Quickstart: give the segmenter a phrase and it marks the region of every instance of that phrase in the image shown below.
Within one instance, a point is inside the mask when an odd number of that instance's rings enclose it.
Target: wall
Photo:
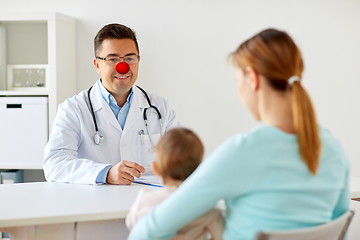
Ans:
[[[360,150],[356,139],[359,133],[360,111],[359,76],[360,62],[357,58],[360,54],[360,30],[358,26],[360,21],[360,2],[355,0],[302,0],[286,1],[246,0],[242,1],[228,0],[221,1],[203,0],[176,0],[172,1],[162,0],[140,0],[136,1],[114,0],[93,1],[81,0],[74,1],[68,0],[57,1],[53,0],[11,1],[0,0],[0,11],[56,11],[77,18],[77,45],[78,91],[88,88],[99,78],[92,65],[93,53],[93,38],[99,29],[107,23],[118,22],[130,26],[137,32],[141,51],[141,60],[138,84],[149,90],[167,98],[182,124],[195,130],[205,142],[207,154],[227,138],[236,132],[247,130],[257,124],[241,104],[236,94],[233,70],[227,62],[227,56],[244,40],[264,28],[273,27],[288,31],[302,50],[306,67],[303,83],[307,88],[314,102],[318,115],[319,122],[331,130],[342,143],[353,166],[352,176],[360,177]]]

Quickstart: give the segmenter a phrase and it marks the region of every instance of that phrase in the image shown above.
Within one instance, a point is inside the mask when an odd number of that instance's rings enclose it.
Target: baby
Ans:
[[[156,160],[152,164],[152,171],[163,180],[164,188],[155,189],[151,190],[147,189],[141,189],[138,196],[130,210],[126,218],[126,225],[130,230],[140,218],[147,214],[152,208],[159,204],[173,193],[182,182],[197,168],[201,161],[203,156],[204,150],[203,144],[196,134],[190,130],[185,128],[174,128],[165,133],[156,146]],[[213,208],[188,224],[178,231],[176,235],[172,239],[215,239],[213,240],[221,239],[224,226],[224,219],[220,210]]]

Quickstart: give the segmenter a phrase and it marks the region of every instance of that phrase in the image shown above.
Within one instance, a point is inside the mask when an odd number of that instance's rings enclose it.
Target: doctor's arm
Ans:
[[[74,107],[67,99],[64,103],[59,106],[58,112],[54,122],[54,125],[45,150],[44,162],[43,167],[45,175],[47,181],[64,182],[90,184],[95,184],[98,174],[109,164],[99,163],[89,159],[77,157],[80,143],[81,141],[81,132],[82,124],[79,117],[80,113],[78,108]]]

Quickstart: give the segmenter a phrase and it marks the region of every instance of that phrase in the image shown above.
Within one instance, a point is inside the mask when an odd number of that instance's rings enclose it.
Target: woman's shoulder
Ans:
[[[342,146],[339,140],[334,136],[330,130],[320,125],[319,126],[319,132],[321,140],[323,147],[329,147],[334,150],[341,151],[343,151]]]
[[[320,137],[324,140],[329,142],[339,144],[339,141],[337,140],[329,129],[321,125],[318,125]]]
[[[237,133],[230,137],[226,142],[234,144],[238,146],[241,145],[246,146],[255,144],[259,144],[262,142],[269,143],[269,141],[271,141],[276,138],[277,140],[282,139],[286,141],[296,141],[296,136],[293,134],[287,134],[278,129],[274,127],[269,126],[260,124],[262,125],[260,125],[248,131]]]
[[[338,160],[339,159],[340,159],[345,162],[348,162],[345,152],[339,140],[334,136],[330,130],[320,125],[319,126],[319,132],[321,140],[322,148],[322,153],[323,155],[332,156],[334,159],[334,156],[339,156]]]
[[[268,131],[266,127],[262,126],[257,127],[245,132],[235,134],[230,137],[217,147],[214,151],[210,156],[216,157],[222,156],[222,158],[226,158],[231,159],[233,155],[238,157],[246,155],[254,151],[258,151],[259,146],[268,145],[269,141],[269,136]]]

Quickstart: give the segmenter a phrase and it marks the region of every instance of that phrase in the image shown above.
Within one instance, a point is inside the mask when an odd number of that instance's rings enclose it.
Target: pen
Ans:
[[[142,144],[144,143],[143,138],[144,134],[144,130],[140,130],[139,132],[141,145]]]
[[[149,183],[147,183],[139,181],[133,181],[132,183],[142,184],[145,185],[157,187],[162,187],[164,186]]]

